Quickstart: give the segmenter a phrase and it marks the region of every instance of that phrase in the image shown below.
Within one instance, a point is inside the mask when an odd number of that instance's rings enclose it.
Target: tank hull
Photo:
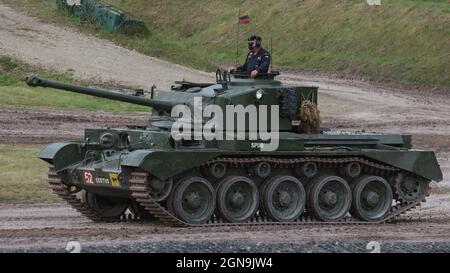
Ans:
[[[442,174],[434,152],[410,149],[411,136],[345,132],[313,135],[289,134],[281,134],[279,150],[271,152],[248,148],[256,146],[250,141],[234,141],[231,145],[219,142],[210,143],[205,147],[180,147],[167,141],[167,132],[154,131],[145,129],[91,129],[86,131],[85,141],[54,143],[49,145],[42,150],[39,157],[52,165],[51,186],[56,188],[55,192],[59,195],[64,191],[63,199],[71,198],[70,205],[79,201],[79,207],[89,208],[89,212],[79,210],[93,219],[111,220],[116,218],[106,218],[91,210],[93,205],[86,205],[67,190],[74,188],[82,191],[89,196],[98,196],[120,200],[118,208],[126,207],[128,203],[137,203],[140,208],[157,218],[163,214],[167,216],[160,219],[171,225],[204,225],[206,221],[196,222],[180,212],[173,208],[174,201],[177,190],[191,179],[196,179],[211,186],[214,196],[233,179],[249,180],[255,188],[247,193],[258,192],[258,201],[263,203],[277,196],[274,192],[271,198],[267,188],[281,179],[284,184],[294,187],[300,184],[308,197],[303,199],[314,199],[309,194],[314,191],[314,186],[333,178],[334,184],[340,181],[349,188],[348,194],[355,193],[359,185],[366,183],[364,179],[369,179],[372,186],[388,185],[386,189],[376,189],[363,196],[375,195],[375,200],[385,194],[391,203],[395,203],[399,206],[398,213],[420,204],[429,193],[428,183],[432,180],[437,181],[442,180]],[[120,140],[116,142],[119,146],[106,149],[93,137],[107,134],[114,136],[126,136],[129,141],[126,147],[120,148]],[[220,221],[242,224],[240,220],[224,213],[211,215],[208,222],[214,217]],[[370,213],[358,217],[373,222],[394,218],[394,214],[386,212],[382,218],[370,218]],[[342,219],[327,218],[319,213],[313,219],[330,223],[340,223]],[[258,204],[253,215],[267,215],[267,205]],[[350,197],[349,208],[362,197]],[[310,165],[314,167],[312,173],[305,168]],[[281,219],[275,222],[291,222],[290,218],[285,221]],[[351,167],[357,167],[356,173],[352,173]],[[53,185],[55,179],[59,179],[59,185]],[[273,221],[261,220],[263,224]],[[271,219],[278,219],[276,215],[272,215]],[[327,193],[327,189],[317,196]],[[150,144],[143,139],[151,140]]]
[[[371,133],[339,132],[339,134],[312,134],[308,135],[285,133],[280,133],[279,147],[276,151],[266,152],[251,148],[254,141],[247,140],[241,141],[216,141],[205,147],[192,148],[186,147],[173,148],[165,139],[169,139],[169,134],[165,132],[142,130],[108,129],[88,129],[86,133],[86,139],[92,136],[92,132],[97,132],[96,136],[104,133],[133,135],[132,139],[140,139],[138,144],[130,143],[130,146],[124,149],[103,149],[95,144],[89,145],[85,141],[53,143],[44,148],[40,153],[38,157],[55,166],[57,171],[71,171],[75,169],[90,171],[101,170],[105,173],[120,173],[123,168],[139,168],[146,171],[160,179],[164,180],[197,167],[211,160],[221,157],[278,157],[287,158],[318,157],[343,157],[354,156],[368,159],[413,173],[430,180],[437,181],[442,181],[442,173],[434,152],[430,151],[411,149],[411,139],[409,135],[391,135]],[[97,161],[85,159],[90,150],[103,155]],[[142,142],[143,135],[155,141],[154,148],[145,148],[146,144]],[[156,138],[160,138],[163,142],[157,142]],[[134,146],[134,150],[129,148]],[[108,157],[105,153],[110,153]]]

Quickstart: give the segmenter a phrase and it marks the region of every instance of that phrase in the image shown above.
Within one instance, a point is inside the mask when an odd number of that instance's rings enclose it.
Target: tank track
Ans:
[[[324,222],[318,221],[304,214],[294,222],[277,222],[269,221],[265,216],[256,216],[247,222],[241,223],[230,223],[226,222],[214,215],[212,219],[207,223],[203,224],[192,224],[182,221],[160,204],[152,199],[146,184],[148,173],[140,171],[135,171],[131,173],[130,184],[133,198],[150,213],[159,220],[162,224],[177,227],[219,227],[242,226],[257,226],[262,225],[285,226],[308,225],[368,225],[381,224],[391,222],[403,214],[410,211],[420,205],[420,201],[414,202],[398,202],[391,210],[387,217],[377,222],[368,222],[357,220],[351,217],[335,222]],[[209,161],[200,167],[206,167],[214,163],[221,162],[234,167],[246,167],[250,164],[258,162],[268,162],[274,164],[275,167],[282,167],[287,168],[292,167],[296,164],[306,162],[315,162],[323,167],[331,167],[335,168],[343,164],[351,162],[358,162],[362,164],[364,171],[373,174],[391,174],[400,170],[396,168],[375,163],[362,158],[355,157],[343,158],[329,158],[309,157],[293,159],[289,159],[265,157],[258,157],[254,158],[220,158]]]
[[[136,220],[134,216],[128,217],[125,213],[116,219],[117,218],[104,218],[99,215],[91,208],[85,203],[76,196],[76,194],[70,191],[58,175],[54,167],[50,165],[48,172],[48,182],[50,187],[53,191],[56,194],[62,199],[68,203],[71,207],[89,219],[95,222],[117,222],[127,220]]]

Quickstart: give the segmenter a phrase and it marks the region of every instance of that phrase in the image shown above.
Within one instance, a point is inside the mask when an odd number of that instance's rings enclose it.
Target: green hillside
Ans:
[[[323,0],[247,1],[225,0],[220,1],[212,0],[195,1],[189,0],[107,0],[107,2],[119,7],[144,20],[151,30],[151,34],[144,37],[129,37],[122,35],[113,35],[94,27],[78,26],[88,32],[98,32],[101,37],[110,38],[124,45],[148,54],[202,69],[213,70],[219,65],[225,66],[234,62],[236,49],[236,29],[239,3],[241,3],[241,14],[247,14],[253,19],[249,25],[241,25],[241,43],[239,60],[243,59],[245,52],[245,39],[251,33],[258,33],[264,37],[266,48],[271,37],[273,39],[274,67],[301,70],[324,71],[343,74],[357,75],[394,80],[445,86],[450,86],[450,5],[448,0],[381,0],[382,6],[370,6],[363,0],[349,0],[335,1]],[[22,8],[32,7],[35,13],[66,22],[65,16],[55,12],[54,0],[29,0]],[[72,25],[79,25],[78,21],[71,19]]]

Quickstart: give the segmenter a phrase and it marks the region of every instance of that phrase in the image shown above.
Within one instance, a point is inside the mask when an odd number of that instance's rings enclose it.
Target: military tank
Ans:
[[[85,129],[84,139],[50,144],[41,151],[38,157],[49,163],[48,181],[54,192],[83,215],[95,221],[122,221],[129,212],[135,219],[157,221],[166,225],[188,227],[211,226],[248,225],[355,224],[376,224],[390,222],[421,204],[430,193],[430,181],[442,181],[442,174],[434,152],[413,149],[411,135],[340,131],[320,127],[317,87],[287,85],[275,79],[279,73],[272,72],[253,78],[240,74],[224,72],[217,70],[215,83],[197,83],[185,81],[176,82],[169,91],[156,92],[153,87],[150,96],[132,96],[100,89],[72,85],[31,75],[27,77],[27,84],[34,87],[46,87],[152,107],[152,112],[148,126],[142,127]],[[183,105],[194,111],[196,98],[202,107],[213,105],[221,110],[231,106],[263,106],[279,110],[262,118],[260,125],[276,136],[277,148],[272,150],[265,149],[269,140],[260,138],[236,138],[237,134],[247,136],[256,128],[247,123],[243,130],[228,130],[227,134],[235,138],[206,140],[204,136],[191,139],[178,139],[173,136],[171,128],[177,120],[171,113],[175,106]],[[270,127],[271,118],[278,118],[278,125]],[[202,117],[201,124],[205,125],[212,118]],[[237,119],[246,119],[245,115]]]

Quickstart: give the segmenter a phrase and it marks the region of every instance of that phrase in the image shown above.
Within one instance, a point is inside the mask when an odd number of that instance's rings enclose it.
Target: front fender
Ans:
[[[136,150],[127,155],[122,162],[122,166],[133,167],[142,169],[150,173],[160,179],[164,180],[200,165],[205,162],[221,155],[222,153],[218,152],[200,151],[162,151],[140,150]]]
[[[39,154],[38,153],[38,158],[42,159],[50,164],[54,165],[57,172],[67,167],[83,160],[84,156],[84,153],[81,147],[80,143],[74,142],[60,142],[58,143],[54,143],[50,144],[41,150]]]
[[[403,151],[395,151],[363,150],[363,154],[369,158],[397,167],[401,169],[406,170],[421,176],[428,179],[438,182],[443,179],[443,175],[436,157],[433,151],[428,151],[413,150]]]

